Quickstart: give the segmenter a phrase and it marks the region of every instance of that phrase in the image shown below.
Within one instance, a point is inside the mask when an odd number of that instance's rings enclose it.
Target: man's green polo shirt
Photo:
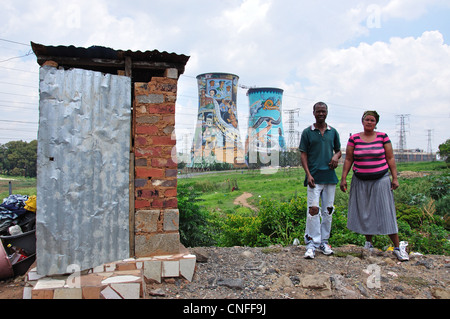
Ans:
[[[317,130],[313,124],[303,130],[299,147],[299,151],[307,153],[308,165],[310,172],[314,179],[316,184],[338,184],[338,179],[334,169],[330,169],[328,165],[329,164],[334,153],[339,151],[341,147],[339,135],[337,130],[328,125],[323,135],[323,137],[318,128]],[[305,176],[304,186],[307,186],[307,177]]]

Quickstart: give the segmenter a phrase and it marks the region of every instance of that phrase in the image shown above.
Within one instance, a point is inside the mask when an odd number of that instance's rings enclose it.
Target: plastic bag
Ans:
[[[29,211],[36,212],[36,195],[31,195],[25,203],[26,204],[24,208]]]

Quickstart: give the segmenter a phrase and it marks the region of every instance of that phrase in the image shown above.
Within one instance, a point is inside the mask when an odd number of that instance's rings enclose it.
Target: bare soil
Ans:
[[[334,248],[334,255],[327,256],[317,251],[314,259],[304,259],[305,248],[301,246],[292,246],[288,247],[274,246],[263,248],[235,247],[222,248],[212,247],[190,248],[191,253],[196,254],[198,261],[194,277],[191,283],[181,278],[165,278],[162,283],[147,283],[148,298],[165,299],[340,299],[450,299],[449,280],[450,256],[427,255],[423,256],[411,255],[409,261],[401,262],[396,259],[391,252],[369,252],[360,247],[349,245],[343,247]]]

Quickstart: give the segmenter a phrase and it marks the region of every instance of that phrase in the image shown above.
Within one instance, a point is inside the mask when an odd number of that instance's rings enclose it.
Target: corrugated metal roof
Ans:
[[[87,48],[71,46],[48,46],[31,42],[32,49],[36,56],[38,64],[41,65],[48,60],[52,60],[65,68],[75,67],[85,69],[100,71],[107,73],[113,73],[117,74],[117,70],[123,70],[125,66],[125,58],[130,57],[132,62],[133,78],[145,76],[144,77],[160,75],[166,68],[176,68],[179,75],[184,73],[185,66],[190,57],[182,54],[170,53],[165,51],[161,52],[157,50],[147,51],[115,50],[111,48],[100,46],[92,46]]]

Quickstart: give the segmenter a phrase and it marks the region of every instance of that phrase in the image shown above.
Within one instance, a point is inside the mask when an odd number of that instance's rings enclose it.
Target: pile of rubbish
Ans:
[[[36,239],[35,235],[36,217],[36,195],[31,196],[16,194],[18,195],[9,195],[0,205],[0,238],[1,242],[0,249],[0,279],[3,279],[19,275],[23,275],[28,269],[34,261],[36,256]]]
[[[0,206],[0,236],[16,235],[35,229],[36,213],[36,196],[18,195],[9,195],[9,197],[5,198]]]

